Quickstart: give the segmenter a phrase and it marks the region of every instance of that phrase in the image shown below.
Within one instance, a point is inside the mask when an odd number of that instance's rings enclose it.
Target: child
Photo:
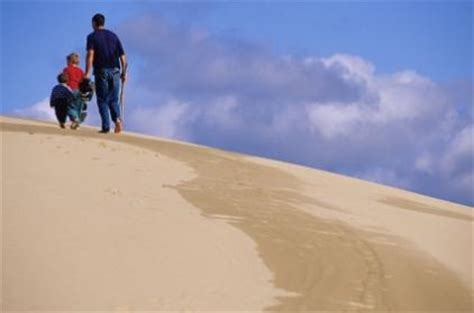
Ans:
[[[82,70],[79,66],[80,62],[80,57],[78,53],[73,52],[68,55],[66,59],[67,59],[67,67],[64,68],[63,72],[67,75],[69,79],[67,84],[71,89],[72,91],[76,91],[78,90],[80,81],[82,80],[84,76],[84,72]]]
[[[67,117],[72,121],[71,125],[71,129],[75,129],[79,126],[79,122],[77,118],[74,114],[71,114],[71,106],[74,100],[74,96],[71,89],[67,84],[68,80],[68,76],[64,72],[57,75],[57,80],[59,84],[54,87],[51,93],[50,100],[50,106],[55,109],[56,116],[58,121],[61,128],[65,128],[65,125]]]
[[[86,112],[87,106],[85,101],[91,101],[85,97],[81,96],[80,85],[84,77],[84,73],[79,66],[80,62],[80,57],[78,53],[72,52],[67,57],[67,67],[65,67],[63,71],[69,78],[67,83],[73,93],[74,99],[70,105],[69,113],[80,123],[84,121],[87,114]]]

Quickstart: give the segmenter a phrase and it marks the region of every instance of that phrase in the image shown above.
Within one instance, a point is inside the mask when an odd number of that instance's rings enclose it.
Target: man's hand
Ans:
[[[120,59],[121,66],[122,72],[120,76],[123,84],[124,82],[125,84],[127,73],[126,75],[128,66],[126,55],[124,54],[122,54],[119,59]]]

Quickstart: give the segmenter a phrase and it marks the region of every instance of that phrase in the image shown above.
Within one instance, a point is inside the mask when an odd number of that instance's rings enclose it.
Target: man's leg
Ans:
[[[109,83],[110,90],[109,91],[109,99],[108,103],[111,114],[112,119],[115,124],[115,132],[118,133],[122,130],[121,115],[119,103],[120,81],[120,69],[115,69],[110,72]]]
[[[108,103],[109,85],[106,73],[102,72],[94,76],[95,77],[96,91],[98,108],[101,117],[102,125],[102,131],[107,133],[110,129],[110,125],[109,112]]]

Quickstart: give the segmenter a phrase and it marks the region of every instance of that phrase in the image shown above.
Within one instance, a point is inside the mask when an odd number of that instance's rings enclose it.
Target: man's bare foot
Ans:
[[[122,124],[120,120],[118,118],[117,121],[115,123],[115,127],[114,132],[116,133],[120,133],[122,130]]]

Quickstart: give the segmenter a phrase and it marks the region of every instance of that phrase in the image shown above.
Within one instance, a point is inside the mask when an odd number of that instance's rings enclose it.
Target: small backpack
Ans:
[[[91,80],[87,78],[83,78],[80,82],[79,85],[79,89],[80,95],[82,100],[86,102],[91,100],[94,94],[94,84]]]

